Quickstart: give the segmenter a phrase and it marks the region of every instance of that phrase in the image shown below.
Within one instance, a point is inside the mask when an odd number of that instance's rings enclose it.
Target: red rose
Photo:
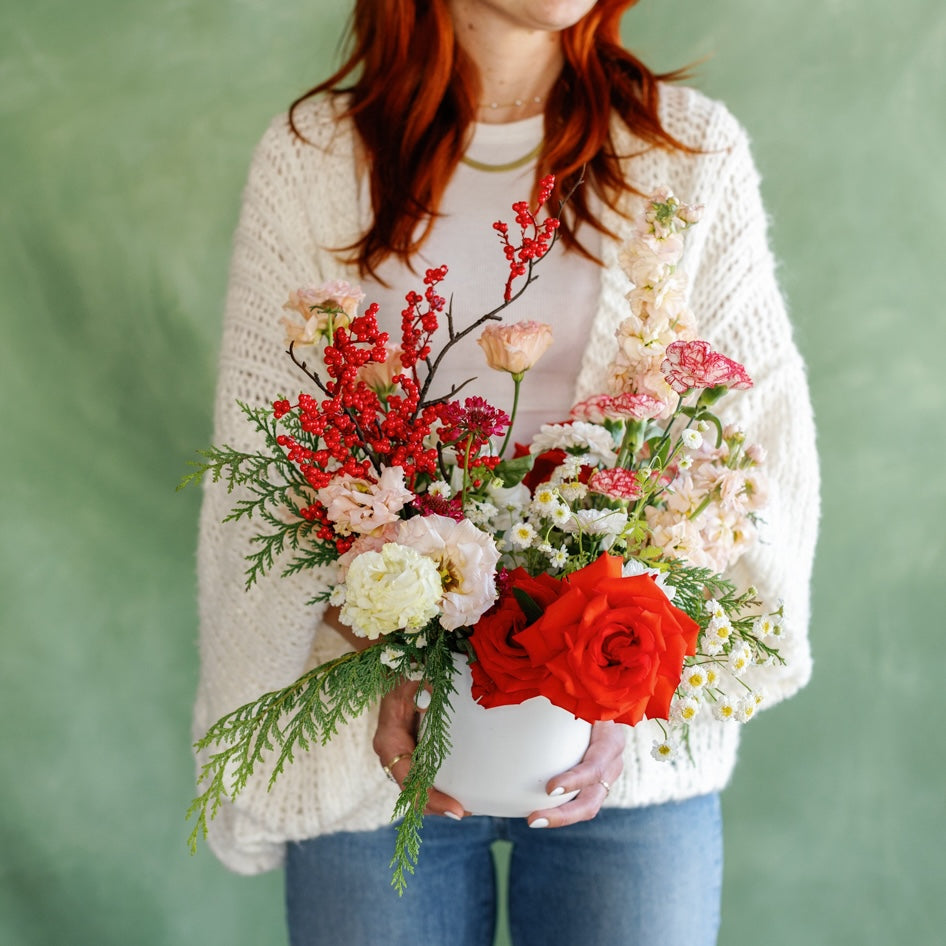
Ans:
[[[471,667],[473,679],[472,696],[484,707],[515,704],[542,694],[539,686],[546,673],[543,668],[534,668],[525,649],[514,640],[514,635],[526,627],[529,619],[514,596],[513,589],[518,588],[528,594],[543,610],[562,593],[562,582],[546,574],[532,577],[521,567],[508,573],[504,593],[497,604],[476,623],[470,641],[478,658]]]
[[[604,554],[597,561],[568,577],[562,584],[563,594],[548,606],[540,619],[515,635],[515,643],[526,649],[533,667],[543,668],[546,675],[540,691],[553,703],[588,721],[613,720],[633,726],[643,718],[667,718],[671,699],[680,681],[684,657],[694,654],[700,625],[672,604],[650,575],[621,577],[622,559]]]

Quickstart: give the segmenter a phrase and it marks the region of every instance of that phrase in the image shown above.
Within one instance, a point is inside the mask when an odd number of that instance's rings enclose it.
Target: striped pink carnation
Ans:
[[[752,381],[742,365],[713,350],[707,342],[700,340],[687,341],[675,341],[668,346],[661,368],[667,381],[679,395],[692,388],[708,388],[722,386],[733,389],[746,389],[752,387]]]
[[[638,499],[641,494],[641,488],[635,473],[623,468],[613,468],[596,471],[589,480],[588,485],[591,490],[617,499],[628,500]]]

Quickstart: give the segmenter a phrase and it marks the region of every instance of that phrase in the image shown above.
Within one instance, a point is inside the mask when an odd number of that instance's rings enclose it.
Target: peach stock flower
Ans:
[[[552,343],[553,339],[551,328],[548,324],[531,320],[505,325],[489,325],[483,331],[477,342],[483,348],[488,365],[495,370],[505,371],[520,379],[525,372],[531,369]]]

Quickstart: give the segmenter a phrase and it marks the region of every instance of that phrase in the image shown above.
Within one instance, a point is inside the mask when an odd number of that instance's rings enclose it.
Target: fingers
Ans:
[[[373,741],[373,747],[386,774],[402,789],[410,768],[412,755],[415,748],[419,718],[418,702],[424,704],[424,692],[418,693],[418,683],[408,681],[394,689],[380,701],[377,727]],[[462,805],[452,797],[433,789],[429,795],[425,813],[445,815],[459,820],[465,813]]]
[[[623,751],[626,739],[625,727],[609,722],[594,724],[588,749],[580,764],[548,782],[547,791],[551,797],[577,791],[575,798],[557,807],[534,811],[528,818],[529,825],[536,828],[561,827],[594,818],[603,805],[611,789],[623,770]]]

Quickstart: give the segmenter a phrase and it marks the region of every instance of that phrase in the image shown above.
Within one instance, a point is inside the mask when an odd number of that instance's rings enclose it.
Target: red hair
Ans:
[[[303,101],[322,93],[349,95],[346,114],[352,119],[367,151],[374,225],[347,250],[363,274],[370,273],[391,254],[408,262],[427,237],[446,187],[465,150],[469,127],[475,120],[480,87],[476,67],[455,40],[453,25],[445,0],[357,0],[350,25],[351,53],[337,72],[293,102],[289,114],[294,132],[293,112]],[[616,113],[634,134],[650,146],[692,150],[665,131],[658,117],[658,82],[682,79],[684,71],[655,75],[620,44],[620,18],[638,0],[599,0],[583,19],[561,33],[565,65],[545,104],[545,136],[537,164],[537,179],[550,171],[557,176],[551,205],[573,190],[559,234],[565,246],[590,256],[575,236],[580,224],[588,224],[601,232],[608,232],[592,211],[586,187],[610,203],[621,193],[635,190],[624,178],[611,135],[611,115]],[[347,87],[341,84],[357,71],[357,78]],[[574,188],[584,173],[585,186]]]

